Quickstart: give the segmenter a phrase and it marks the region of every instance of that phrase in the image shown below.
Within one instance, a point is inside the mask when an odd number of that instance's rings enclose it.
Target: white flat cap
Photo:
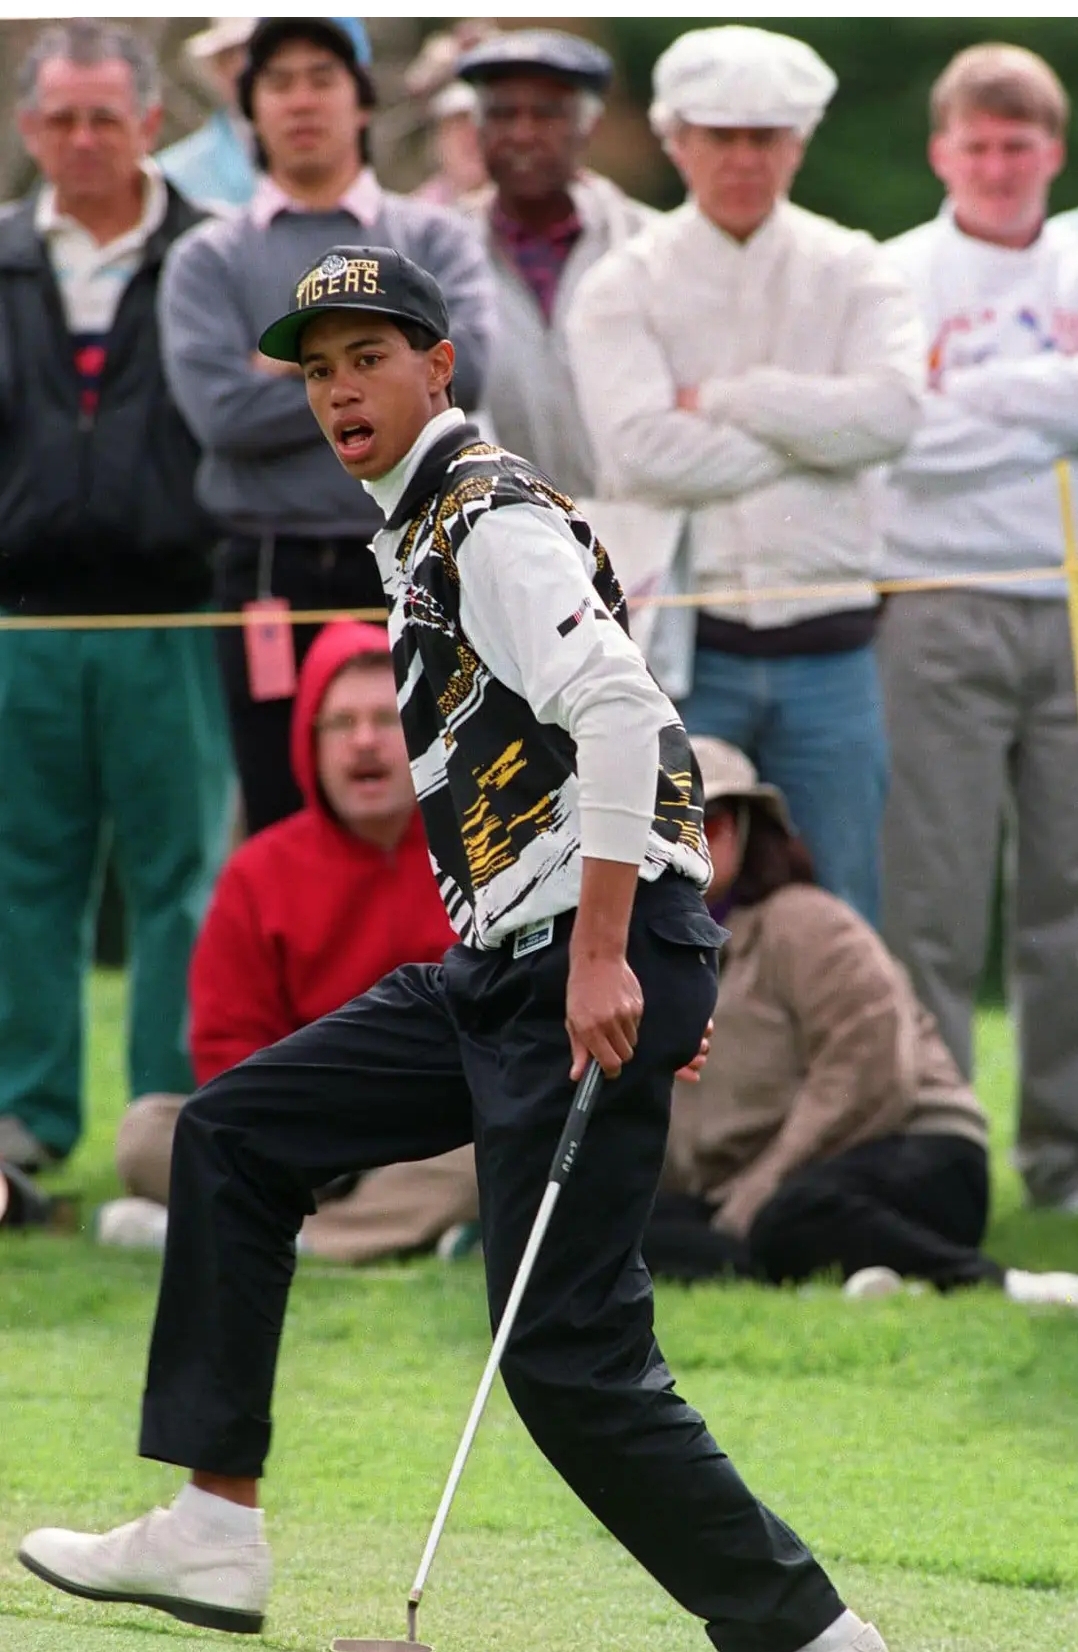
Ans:
[[[742,25],[728,25],[690,31],[679,37],[658,59],[653,70],[653,101],[650,112],[653,128],[661,135],[677,118],[692,125],[791,128],[807,137],[816,127],[837,87],[837,77],[815,51],[804,42],[776,32]]]
[[[189,37],[183,45],[189,58],[199,61],[212,57],[223,51],[239,46],[246,45],[253,31],[257,20],[253,18],[228,17],[214,19],[210,26]]]

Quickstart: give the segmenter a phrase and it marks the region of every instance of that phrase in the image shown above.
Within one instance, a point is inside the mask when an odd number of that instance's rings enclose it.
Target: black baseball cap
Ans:
[[[342,245],[329,248],[299,279],[293,291],[288,313],[268,326],[258,342],[261,352],[274,359],[298,363],[302,331],[317,315],[342,309],[381,314],[391,319],[419,324],[438,340],[449,337],[449,320],[445,301],[437,283],[424,269],[392,248]]]
[[[361,107],[374,107],[377,98],[369,70],[371,60],[369,38],[360,20],[316,17],[301,18],[275,17],[259,19],[247,43],[247,61],[237,84],[237,94],[242,112],[249,120],[252,115],[253,88],[256,77],[279,47],[288,40],[303,39],[322,45],[334,53],[352,73],[356,81]]]

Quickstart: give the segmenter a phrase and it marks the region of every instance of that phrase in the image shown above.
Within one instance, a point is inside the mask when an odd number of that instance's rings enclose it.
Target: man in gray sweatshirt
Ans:
[[[467,410],[478,402],[495,319],[493,281],[476,229],[446,209],[382,190],[368,162],[367,130],[375,95],[352,36],[339,20],[316,18],[262,19],[252,37],[239,95],[256,134],[263,171],[253,202],[236,216],[204,224],[178,244],[163,273],[160,316],[165,366],[176,401],[203,448],[198,494],[225,534],[218,558],[216,597],[227,610],[270,595],[300,609],[384,607],[381,585],[368,545],[383,520],[376,506],[341,472],[310,413],[301,376],[257,352],[259,333],[286,306],[295,269],[308,265],[327,244],[358,241],[395,248],[429,270],[445,292],[458,363],[455,383],[459,401]],[[294,674],[318,627],[257,628],[220,630],[219,649],[249,832],[262,828],[301,806],[287,756]]]

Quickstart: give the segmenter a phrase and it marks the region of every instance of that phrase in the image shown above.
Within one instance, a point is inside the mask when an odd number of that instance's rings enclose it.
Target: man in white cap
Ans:
[[[598,461],[600,490],[611,498],[664,509],[671,522],[668,581],[694,592],[733,591],[734,597],[668,612],[656,627],[651,660],[691,732],[721,738],[749,752],[764,778],[783,789],[824,884],[875,922],[878,897],[877,836],[886,787],[887,759],[873,646],[877,601],[871,582],[878,551],[871,468],[903,451],[917,423],[923,368],[921,332],[909,294],[871,239],[794,206],[786,199],[809,138],[836,88],[836,77],[811,48],[796,39],[756,28],[729,26],[689,31],[655,64],[652,124],[686,183],[690,199],[600,262],[583,280],[567,324],[578,391]]]
[[[212,206],[240,207],[252,198],[256,183],[253,140],[250,127],[238,106],[238,81],[246,62],[247,45],[255,25],[255,18],[229,17],[214,19],[210,26],[190,36],[184,43],[184,54],[218,105],[205,123],[192,133],[161,151],[155,158],[167,178],[190,199]]]

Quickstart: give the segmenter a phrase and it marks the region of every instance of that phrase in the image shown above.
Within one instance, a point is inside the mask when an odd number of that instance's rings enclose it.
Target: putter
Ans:
[[[417,1619],[420,1602],[447,1519],[503,1354],[560,1192],[576,1159],[603,1075],[597,1062],[592,1059],[578,1085],[553,1158],[547,1184],[483,1372],[407,1602],[407,1640],[336,1638],[331,1642],[331,1652],[433,1652],[433,1647],[417,1641]]]

